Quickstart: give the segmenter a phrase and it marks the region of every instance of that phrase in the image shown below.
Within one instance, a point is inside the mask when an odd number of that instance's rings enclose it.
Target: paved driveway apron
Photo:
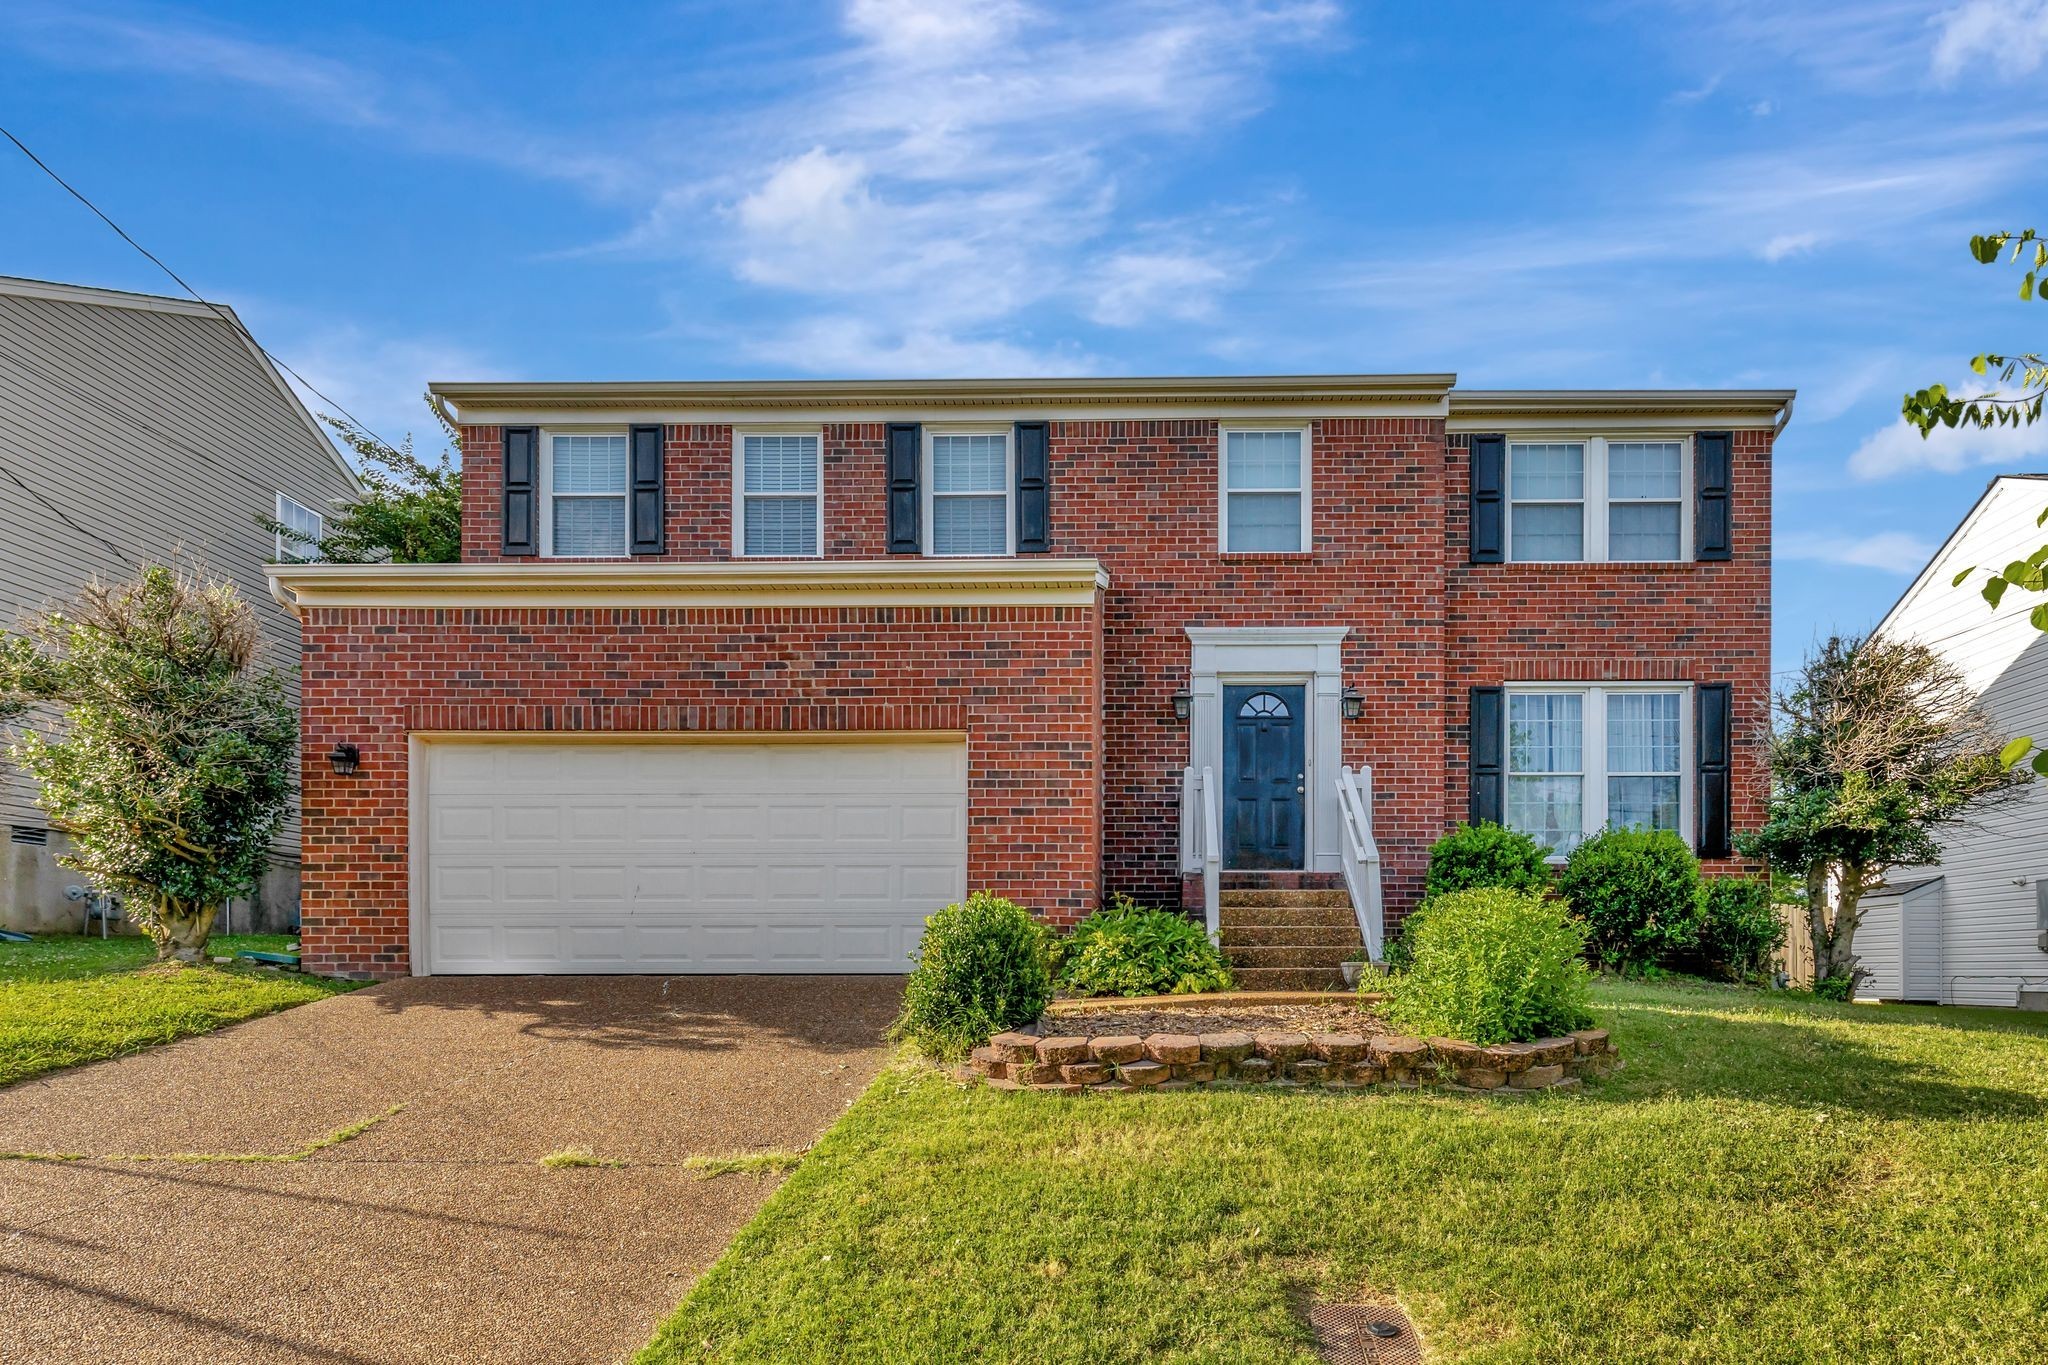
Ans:
[[[86,1154],[86,1161],[0,1162],[0,1361],[613,1362],[632,1353],[773,1189],[777,1177],[741,1173],[703,1180],[680,1164],[686,1157],[808,1146],[883,1064],[878,1036],[897,1006],[900,978],[620,977],[608,978],[428,978],[388,983],[138,1055],[0,1090],[0,1150]],[[290,1153],[402,1105],[366,1131],[290,1162],[104,1160],[115,1155]],[[621,1168],[544,1170],[538,1158],[577,1145]]]

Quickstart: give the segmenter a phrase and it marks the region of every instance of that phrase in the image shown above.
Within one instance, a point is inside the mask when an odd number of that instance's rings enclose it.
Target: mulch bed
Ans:
[[[1067,1012],[1042,1016],[1036,1031],[1044,1036],[1095,1035],[1205,1034],[1230,1031],[1378,1035],[1389,1031],[1376,1015],[1349,1003],[1333,1002],[1292,1005],[1268,1005],[1238,1008],[1150,1009],[1103,1009],[1089,1013]]]

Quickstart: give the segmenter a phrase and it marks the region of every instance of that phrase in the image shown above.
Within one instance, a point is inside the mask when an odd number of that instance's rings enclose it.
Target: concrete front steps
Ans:
[[[1220,941],[1241,990],[1317,990],[1343,987],[1341,964],[1363,948],[1354,913],[1340,877],[1326,874],[1225,872],[1219,896]]]

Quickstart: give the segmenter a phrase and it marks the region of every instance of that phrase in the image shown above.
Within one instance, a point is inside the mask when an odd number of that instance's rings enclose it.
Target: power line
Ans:
[[[233,327],[263,356],[337,411],[353,425],[387,446],[391,444],[359,419],[344,406],[313,384],[287,363],[263,347],[235,315],[202,296],[179,274],[141,244],[83,193],[66,180],[10,130],[0,125],[0,134],[19,149],[36,167],[104,223],[127,244],[159,269],[196,301]]]

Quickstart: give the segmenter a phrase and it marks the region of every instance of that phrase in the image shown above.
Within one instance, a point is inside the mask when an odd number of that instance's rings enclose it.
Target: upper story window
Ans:
[[[1681,439],[1650,440],[1594,438],[1579,440],[1512,440],[1507,445],[1508,559],[1515,562],[1673,562],[1686,557],[1687,442]]]
[[[1309,469],[1308,432],[1301,428],[1263,429],[1226,429],[1222,431],[1221,545],[1224,553],[1301,552],[1309,545]]]
[[[276,559],[281,562],[305,562],[319,554],[317,542],[324,536],[324,516],[280,492],[275,495],[275,521],[286,530],[276,533]]]
[[[1010,496],[1014,485],[1010,431],[954,433],[928,431],[926,437],[926,524],[928,528],[927,553],[936,556],[1004,556],[1013,553]]]
[[[1504,812],[1508,826],[1526,833],[1561,857],[1603,827],[1670,830],[1689,838],[1689,786],[1685,780],[1688,722],[1684,688],[1508,688],[1506,696],[1506,782]]]
[[[549,433],[542,472],[541,554],[556,557],[621,557],[627,554],[628,437],[623,433],[587,434]]]
[[[738,436],[736,491],[736,552],[743,556],[816,557],[822,544],[821,439],[817,433],[743,433]]]

